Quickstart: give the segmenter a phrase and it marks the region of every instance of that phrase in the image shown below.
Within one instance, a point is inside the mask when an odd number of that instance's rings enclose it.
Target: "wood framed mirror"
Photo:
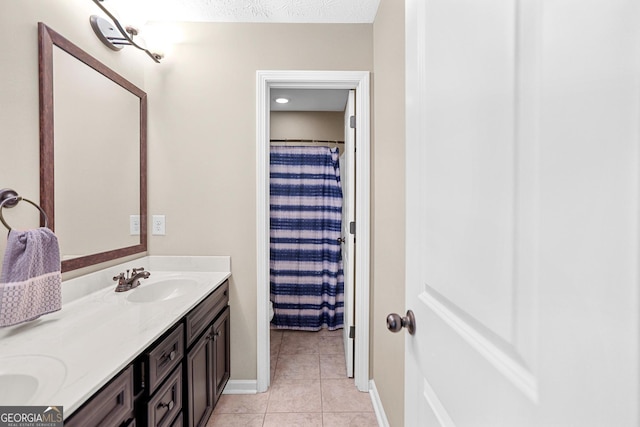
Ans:
[[[38,23],[39,54],[40,138],[40,203],[49,218],[49,227],[57,234],[60,245],[63,272],[77,269],[147,251],[147,94],[123,77],[44,24]],[[134,226],[137,222],[140,234],[135,234]]]

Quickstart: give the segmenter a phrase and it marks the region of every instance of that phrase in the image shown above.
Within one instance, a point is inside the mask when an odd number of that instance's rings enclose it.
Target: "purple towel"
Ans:
[[[50,229],[43,227],[37,229],[22,231],[10,230],[0,278],[0,327],[5,327],[37,318],[41,315],[61,310],[61,264],[57,237]]]

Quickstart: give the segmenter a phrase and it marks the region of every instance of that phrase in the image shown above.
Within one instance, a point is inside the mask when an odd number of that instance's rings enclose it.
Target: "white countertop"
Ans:
[[[24,373],[34,375],[33,371],[38,370],[37,376],[48,376],[51,384],[30,395],[29,401],[18,403],[24,405],[63,406],[65,419],[115,375],[230,276],[230,257],[146,257],[131,262],[63,282],[63,309],[30,322],[0,330],[0,389],[3,375]],[[127,298],[132,291],[116,293],[112,277],[124,269],[142,266],[152,273],[148,283],[177,275],[190,277],[199,283],[181,296],[157,302],[130,302]],[[19,390],[0,394],[0,405],[15,405],[14,399]],[[140,288],[144,288],[146,280],[141,280]]]

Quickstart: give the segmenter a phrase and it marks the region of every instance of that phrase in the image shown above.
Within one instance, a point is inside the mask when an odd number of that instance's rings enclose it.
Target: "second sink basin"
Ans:
[[[143,281],[140,286],[128,292],[126,299],[131,302],[142,303],[164,301],[183,296],[195,290],[198,286],[200,282],[194,278],[184,277],[171,277],[167,278],[162,278],[158,280],[149,279],[149,281]]]
[[[38,355],[0,356],[0,405],[48,405],[62,385],[66,376],[66,366],[59,360],[51,357]]]

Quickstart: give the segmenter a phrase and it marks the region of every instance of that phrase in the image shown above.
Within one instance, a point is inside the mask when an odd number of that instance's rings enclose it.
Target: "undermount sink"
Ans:
[[[8,356],[0,357],[0,405],[30,405],[34,404],[49,405],[56,392],[61,388],[66,376],[66,366],[58,359],[46,356],[36,355],[21,355],[17,356]]]
[[[183,296],[191,292],[197,288],[200,282],[195,279],[184,277],[175,277],[156,280],[143,281],[140,286],[128,292],[126,299],[131,302],[141,303],[165,301]]]

